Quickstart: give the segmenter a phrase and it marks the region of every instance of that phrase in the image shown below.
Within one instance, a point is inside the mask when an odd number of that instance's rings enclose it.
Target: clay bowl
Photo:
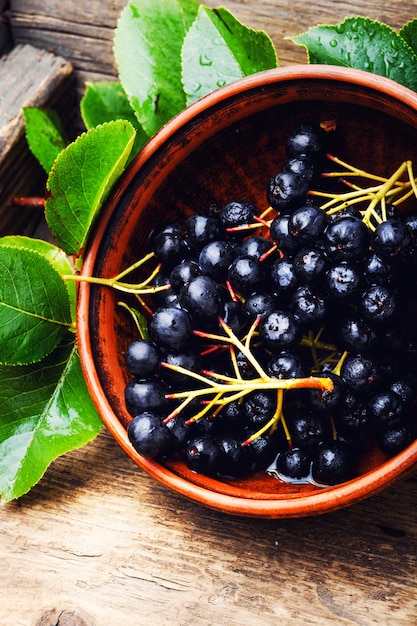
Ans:
[[[209,95],[182,112],[149,141],[116,186],[98,219],[86,251],[83,272],[86,276],[113,277],[144,254],[149,232],[158,225],[170,220],[183,221],[192,209],[220,205],[234,198],[247,199],[266,209],[265,189],[270,176],[276,173],[285,159],[283,146],[290,131],[301,121],[337,120],[338,130],[334,135],[332,151],[349,161],[383,175],[389,175],[405,158],[417,161],[417,94],[389,80],[363,72],[339,67],[299,65],[265,72],[240,80]],[[123,354],[129,341],[137,336],[130,318],[117,303],[121,295],[109,289],[82,283],[79,290],[78,339],[81,362],[90,394],[105,424],[117,442],[136,464],[167,487],[206,506],[236,515],[271,518],[295,517],[319,514],[350,505],[379,492],[412,472],[417,461],[417,441],[391,460],[375,451],[363,463],[358,477],[338,486],[323,488],[307,485],[286,484],[264,474],[244,480],[220,481],[192,473],[178,460],[147,460],[136,453],[128,441],[126,430],[130,417],[125,408],[123,390],[127,379],[123,363]]]

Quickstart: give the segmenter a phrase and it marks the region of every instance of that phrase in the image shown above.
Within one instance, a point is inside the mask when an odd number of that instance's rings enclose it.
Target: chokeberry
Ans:
[[[160,358],[160,352],[154,344],[146,340],[135,340],[129,344],[125,354],[125,361],[127,370],[134,375],[141,378],[146,378],[153,375],[159,370]]]
[[[317,483],[325,485],[334,485],[348,480],[353,477],[354,469],[354,457],[351,451],[342,442],[334,441],[320,445],[312,462],[312,474],[313,478]]]
[[[360,219],[355,217],[342,217],[331,222],[327,227],[323,236],[324,244],[327,255],[334,261],[338,261],[361,260],[368,249],[370,242],[370,234],[368,229],[364,222]]]
[[[267,199],[272,208],[280,212],[288,214],[292,212],[303,204],[306,200],[309,186],[307,181],[303,176],[292,171],[281,171],[270,179],[267,191]]]
[[[289,158],[298,157],[301,155],[307,155],[313,158],[317,161],[323,157],[326,149],[326,141],[327,137],[326,132],[319,124],[303,123],[294,129],[287,139],[286,146],[286,153]]]
[[[144,412],[154,412],[160,415],[163,413],[167,403],[166,398],[168,390],[164,384],[158,380],[141,380],[136,378],[128,381],[125,387],[125,399],[126,407],[131,415],[134,416]]]
[[[185,310],[174,306],[168,306],[157,309],[153,315],[149,325],[150,335],[155,344],[165,348],[170,348],[178,350],[185,346],[192,336],[192,332],[193,328],[190,316]]]
[[[280,453],[277,458],[276,469],[280,473],[285,477],[293,479],[300,479],[305,478],[310,474],[311,461],[311,457],[304,451],[299,448],[292,447]]]
[[[204,275],[200,275],[190,280],[182,289],[180,295],[180,300],[181,304],[189,313],[192,317],[198,320],[204,320],[217,319],[222,311],[223,300],[220,286],[217,282],[208,276]]]
[[[127,432],[129,440],[136,451],[145,458],[153,458],[162,454],[167,450],[171,440],[170,432],[166,425],[162,422],[160,417],[149,411],[145,411],[135,416],[128,426]]]
[[[259,328],[260,335],[262,339],[269,348],[276,349],[284,349],[296,345],[300,339],[302,331],[300,323],[293,314],[282,310],[275,310],[263,316],[260,323]]]

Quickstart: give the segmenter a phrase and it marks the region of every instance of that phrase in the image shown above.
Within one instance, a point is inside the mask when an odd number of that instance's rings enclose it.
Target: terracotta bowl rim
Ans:
[[[288,518],[327,513],[355,503],[378,493],[411,474],[417,464],[417,440],[400,453],[369,472],[342,484],[301,495],[295,494],[259,500],[216,492],[189,481],[156,461],[145,459],[135,452],[127,439],[126,431],[111,408],[96,371],[92,349],[89,339],[89,315],[90,285],[82,281],[79,285],[77,311],[77,341],[81,366],[89,392],[103,422],[115,440],[134,462],[151,476],[170,489],[196,502],[233,515],[269,518]],[[179,113],[155,134],[141,150],[119,180],[110,195],[94,226],[85,251],[82,275],[88,276],[92,274],[99,245],[112,211],[133,178],[158,148],[170,139],[173,134],[201,113],[237,94],[273,83],[300,80],[328,79],[370,89],[400,101],[415,110],[417,119],[417,93],[390,79],[361,70],[336,66],[299,64],[282,67],[257,73],[231,83],[202,98]]]

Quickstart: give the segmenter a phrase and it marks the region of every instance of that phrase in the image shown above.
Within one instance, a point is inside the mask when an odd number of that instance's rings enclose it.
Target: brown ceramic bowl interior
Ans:
[[[88,245],[83,271],[85,275],[112,277],[144,255],[150,230],[169,220],[183,220],[190,212],[238,198],[252,201],[261,209],[267,208],[266,186],[270,176],[278,172],[285,159],[284,146],[289,133],[299,122],[335,120],[338,128],[331,136],[331,151],[351,162],[382,175],[390,175],[406,157],[417,163],[417,95],[393,82],[361,71],[328,66],[301,65],[265,72],[249,77],[216,91],[187,109],[170,122],[146,145],[117,185],[100,216]],[[123,354],[130,340],[137,336],[130,318],[117,304],[121,295],[109,289],[82,283],[79,290],[78,337],[80,356],[87,384],[102,419],[118,443],[139,466],[169,488],[205,505],[231,514],[271,518],[305,516],[334,510],[361,500],[380,491],[412,471],[417,460],[417,441],[389,461],[377,451],[364,460],[358,478],[338,486],[326,488],[285,484],[264,474],[240,481],[223,482],[192,473],[178,460],[157,461],[144,459],[134,451],[127,439],[126,430],[130,417],[125,408],[123,391],[127,378],[123,363]]]

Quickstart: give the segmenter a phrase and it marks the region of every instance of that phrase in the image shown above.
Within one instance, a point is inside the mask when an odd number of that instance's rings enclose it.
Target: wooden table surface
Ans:
[[[368,500],[350,508],[322,516],[293,520],[255,520],[231,517],[204,508],[165,489],[133,464],[106,432],[102,433],[94,442],[55,461],[39,484],[27,496],[0,508],[0,626],[155,626],[233,626],[312,625],[405,626],[417,625],[417,477],[411,478]],[[70,59],[81,79],[112,74],[111,55],[112,30],[123,1],[109,3],[91,0],[83,13],[79,11],[80,3],[12,0],[9,17],[15,42],[42,42]],[[398,28],[417,15],[416,1],[327,1],[241,0],[222,3],[248,25],[267,30],[275,42],[282,65],[306,61],[303,50],[283,40],[284,35],[297,34],[318,23],[342,21],[346,15],[365,14]],[[93,45],[101,48],[94,67]]]

